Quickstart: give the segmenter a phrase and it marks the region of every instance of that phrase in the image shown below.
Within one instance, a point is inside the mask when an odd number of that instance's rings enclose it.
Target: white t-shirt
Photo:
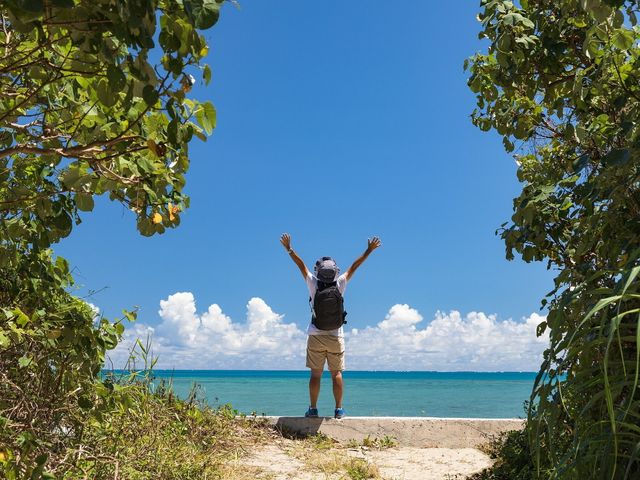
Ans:
[[[312,322],[310,322],[307,331],[308,335],[330,335],[342,337],[343,335],[343,330],[342,326],[336,329],[330,330],[321,330],[314,326]],[[309,291],[309,295],[312,302],[317,290],[317,284],[318,280],[316,276],[309,272],[306,278],[306,283]],[[347,277],[346,272],[337,278],[336,283],[339,291],[343,296],[346,289],[347,283]]]

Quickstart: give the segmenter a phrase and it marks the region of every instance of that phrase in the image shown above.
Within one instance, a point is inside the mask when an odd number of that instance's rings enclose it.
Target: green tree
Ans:
[[[539,474],[556,478],[637,478],[640,473],[640,315],[640,48],[640,30],[636,25],[639,2],[626,0],[482,0],[479,18],[483,27],[479,37],[488,41],[488,50],[469,59],[465,65],[470,71],[469,86],[477,96],[477,107],[472,116],[473,123],[484,131],[494,130],[502,136],[506,151],[515,153],[522,192],[514,201],[514,215],[499,231],[506,244],[507,259],[520,255],[526,261],[545,261],[557,274],[553,291],[542,302],[548,309],[547,320],[539,326],[539,332],[549,329],[551,340],[533,390],[528,429]]]
[[[91,211],[94,204],[93,196],[106,194],[136,213],[138,230],[146,236],[179,224],[179,212],[188,205],[183,192],[184,176],[189,164],[188,145],[194,134],[204,140],[215,126],[215,110],[210,102],[202,103],[186,98],[196,75],[208,83],[211,76],[209,68],[199,64],[209,48],[198,29],[211,27],[217,19],[221,0],[179,1],[175,0],[21,1],[6,1],[1,11],[0,38],[0,200],[2,220],[2,237],[15,241],[25,240],[43,248],[70,234],[73,223],[80,220],[79,211]]]
[[[223,0],[7,0],[0,2],[0,471],[8,478],[39,478],[64,463],[65,447],[81,440],[87,414],[99,419],[101,412],[96,406],[109,389],[98,380],[106,350],[114,347],[123,331],[122,321],[97,320],[89,305],[68,293],[73,281],[65,259],[54,258],[49,246],[70,234],[75,223],[94,208],[94,197],[104,194],[132,211],[142,235],[154,235],[179,224],[181,211],[188,207],[188,198],[183,192],[189,161],[188,145],[194,136],[205,140],[216,125],[216,113],[212,104],[187,97],[196,80],[209,84],[212,72],[203,62],[209,47],[200,31],[216,24]],[[126,311],[123,318],[133,319],[135,315]]]

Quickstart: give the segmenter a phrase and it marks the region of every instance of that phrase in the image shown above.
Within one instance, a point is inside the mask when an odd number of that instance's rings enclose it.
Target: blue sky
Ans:
[[[87,298],[109,317],[116,317],[123,308],[140,306],[139,323],[154,328],[164,320],[158,315],[161,301],[178,292],[190,292],[200,313],[216,303],[233,322],[246,322],[248,301],[257,296],[286,323],[305,329],[309,314],[304,281],[278,242],[281,232],[290,232],[293,246],[310,267],[318,256],[332,255],[344,271],[365,248],[367,238],[378,234],[384,243],[357,272],[346,292],[349,328],[364,329],[381,323],[394,305],[406,305],[422,314],[422,329],[440,312],[478,312],[518,323],[538,310],[542,296],[552,288],[552,276],[542,265],[505,261],[503,243],[493,232],[510,217],[512,201],[519,191],[514,160],[503,151],[500,138],[472,127],[469,116],[475,105],[462,66],[464,59],[482,49],[475,2],[346,2],[334,4],[280,0],[277,4],[254,0],[242,0],[239,8],[226,4],[218,24],[206,33],[213,78],[208,88],[198,82],[192,96],[215,103],[219,123],[208,142],[193,141],[186,191],[191,197],[191,208],[182,215],[180,228],[148,239],[137,234],[132,212],[105,200],[54,250],[71,261],[81,296],[89,290],[99,291]]]

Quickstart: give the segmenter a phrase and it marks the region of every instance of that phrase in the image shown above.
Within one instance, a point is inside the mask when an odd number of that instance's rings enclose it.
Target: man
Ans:
[[[351,266],[346,272],[340,275],[337,266],[330,257],[323,257],[316,262],[313,275],[291,247],[291,236],[285,232],[280,239],[283,246],[300,270],[308,287],[312,312],[312,318],[307,331],[308,335],[306,365],[311,371],[309,386],[310,405],[304,417],[318,417],[317,402],[325,359],[331,373],[335,403],[334,417],[339,419],[346,415],[342,405],[343,389],[342,372],[345,366],[344,357],[344,341],[342,325],[346,314],[342,308],[342,297],[351,278],[355,272],[373,251],[381,245],[380,239],[375,236],[368,240],[367,249]],[[324,318],[332,315],[338,319],[336,323],[324,322]],[[322,302],[317,301],[322,296]]]

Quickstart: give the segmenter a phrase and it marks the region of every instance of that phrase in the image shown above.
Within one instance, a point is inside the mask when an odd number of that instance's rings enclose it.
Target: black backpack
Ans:
[[[347,314],[344,309],[344,304],[343,297],[339,290],[336,282],[326,283],[318,280],[317,289],[313,301],[310,299],[312,306],[312,322],[315,327],[321,330],[331,330],[339,328],[346,322],[345,318]]]

